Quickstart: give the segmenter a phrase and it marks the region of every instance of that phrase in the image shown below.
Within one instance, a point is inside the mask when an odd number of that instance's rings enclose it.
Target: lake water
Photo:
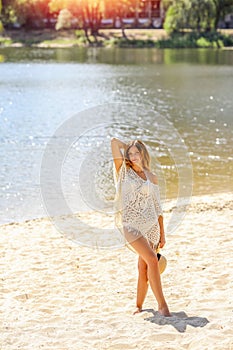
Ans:
[[[0,180],[0,223],[25,220],[47,215],[41,197],[41,189],[56,203],[57,199],[53,179],[57,181],[56,172],[60,172],[61,187],[65,198],[72,211],[77,211],[84,205],[80,203],[81,196],[87,207],[97,209],[113,197],[113,183],[109,143],[111,136],[117,136],[125,140],[136,138],[142,138],[149,147],[152,157],[152,167],[158,174],[163,199],[181,196],[233,191],[233,104],[232,100],[233,82],[233,50],[178,50],[79,48],[65,49],[42,49],[6,48],[0,50],[0,151],[1,157]],[[62,165],[54,164],[50,154],[45,153],[51,140],[55,157],[63,155]]]

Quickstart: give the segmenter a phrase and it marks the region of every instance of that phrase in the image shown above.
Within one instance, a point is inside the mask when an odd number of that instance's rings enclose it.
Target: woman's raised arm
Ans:
[[[123,156],[121,150],[126,148],[126,144],[120,140],[116,138],[112,138],[111,141],[111,146],[113,158],[116,170],[118,172],[121,167],[121,166],[123,162]]]

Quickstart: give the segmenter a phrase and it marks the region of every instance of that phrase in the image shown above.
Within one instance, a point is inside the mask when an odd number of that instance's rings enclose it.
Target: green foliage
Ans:
[[[83,30],[75,30],[75,34],[77,38],[81,38],[84,37],[85,34]]]
[[[197,43],[197,47],[206,48],[220,48],[224,47],[224,45],[223,41],[219,39],[220,40],[212,41],[208,40],[207,38],[202,37],[198,39],[196,43]]]
[[[233,46],[233,37],[227,36],[217,32],[202,33],[194,32],[184,33],[186,34],[180,33],[172,33],[168,39],[158,40],[155,45],[159,48],[221,48],[224,46]]]
[[[225,47],[232,47],[233,45],[233,36],[223,35],[222,37],[222,41]]]
[[[113,38],[107,41],[106,40],[105,46],[114,46],[122,48],[144,48],[155,47],[155,41],[154,41],[150,39],[142,40],[144,39],[135,39],[117,38]]]
[[[191,32],[186,33],[172,33],[168,39],[163,39],[156,41],[149,39],[146,40],[118,38],[112,38],[103,42],[105,46],[126,48],[147,48],[151,47],[162,48],[220,48],[224,46],[233,46],[233,37],[230,37],[217,32],[203,33]]]
[[[3,46],[10,46],[12,44],[12,40],[10,38],[0,37],[0,47]]]
[[[206,48],[213,47],[213,43],[209,42],[211,41],[203,37],[200,37],[196,42],[197,47],[204,48]]]
[[[212,0],[191,0],[188,9],[187,15],[187,19],[189,26],[192,30],[203,31],[209,31],[213,29],[214,27],[214,5]]]
[[[211,31],[214,27],[214,5],[213,0],[179,0],[172,3],[168,8],[166,15],[164,26],[165,30],[169,33],[178,32],[188,28],[198,31]]]
[[[214,30],[216,31],[219,20],[227,13],[231,13],[233,10],[233,0],[178,0],[174,1],[170,0],[163,0],[163,3],[166,10],[166,16],[164,26],[165,30],[169,33],[178,32],[188,28],[200,32],[204,32]]]
[[[80,46],[86,46],[88,43],[87,38],[84,36],[80,36],[82,37],[78,37],[77,40],[77,45]]]
[[[77,45],[80,46],[84,46],[88,44],[87,38],[86,38],[84,30],[75,30],[75,34],[77,38]]]
[[[14,4],[15,5],[13,0],[2,0],[2,9],[1,18],[4,26],[6,24],[11,24],[16,22],[17,20],[16,13],[14,8]]]
[[[166,33],[171,33],[175,32],[180,31],[187,26],[186,18],[187,14],[187,9],[186,2],[183,0],[179,0],[177,1],[171,5],[169,7],[167,11],[165,20],[164,25],[164,29],[168,32]]]
[[[158,40],[155,45],[159,48],[195,48],[196,46],[196,41],[193,37],[188,35],[188,34],[183,35],[179,33],[174,33],[167,39]]]
[[[59,38],[52,40],[45,40],[39,44],[43,46],[44,47],[68,47],[81,46],[85,46],[87,43],[87,41],[85,37],[80,38],[76,39]],[[31,45],[33,44],[32,42]]]

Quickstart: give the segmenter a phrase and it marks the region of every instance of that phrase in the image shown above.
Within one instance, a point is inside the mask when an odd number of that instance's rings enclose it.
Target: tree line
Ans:
[[[124,36],[124,23],[123,18],[129,13],[133,15],[137,20],[142,0],[0,0],[0,29],[2,24],[4,28],[16,24],[27,28],[51,26],[56,22],[56,29],[67,28],[71,27],[73,22],[79,28],[84,30],[87,38],[91,35],[97,36],[101,25],[102,18],[113,18],[113,24],[116,20],[120,21],[120,25]],[[181,31],[188,28],[194,31],[202,32],[213,31],[217,29],[219,21],[228,13],[233,13],[233,0],[161,0],[161,5],[165,11],[165,16],[163,25],[166,30],[171,33]],[[137,26],[137,21],[135,21],[135,26]]]

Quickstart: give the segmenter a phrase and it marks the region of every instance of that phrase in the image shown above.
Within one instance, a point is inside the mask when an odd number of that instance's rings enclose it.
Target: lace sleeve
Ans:
[[[155,209],[158,217],[161,216],[163,216],[163,212],[160,199],[160,195],[159,186],[154,184],[151,185],[153,185],[154,201]]]

